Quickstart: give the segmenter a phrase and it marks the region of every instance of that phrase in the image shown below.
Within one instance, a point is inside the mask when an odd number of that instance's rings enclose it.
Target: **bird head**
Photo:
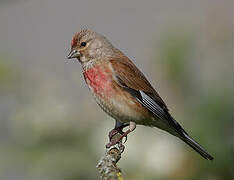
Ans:
[[[115,49],[107,39],[103,36],[102,35],[87,29],[83,30],[82,30],[74,35],[71,42],[71,50],[68,56],[67,57],[68,59],[77,58],[81,63],[85,63],[90,61],[91,60],[98,60],[105,59],[110,56],[113,56],[114,54],[119,52],[119,50]]]

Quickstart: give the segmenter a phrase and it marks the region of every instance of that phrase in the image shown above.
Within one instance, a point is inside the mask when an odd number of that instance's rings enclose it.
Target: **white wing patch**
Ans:
[[[163,109],[150,97],[145,93],[143,91],[139,91],[141,95],[142,99],[141,103],[143,103],[145,107],[149,110],[155,115],[159,118],[162,119],[167,119],[167,118]]]

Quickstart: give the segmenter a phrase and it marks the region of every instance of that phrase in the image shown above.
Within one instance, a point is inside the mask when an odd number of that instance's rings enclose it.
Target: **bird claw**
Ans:
[[[106,148],[110,148],[112,146],[116,144],[122,145],[122,138],[117,139],[117,140],[112,138],[114,137],[114,136],[119,133],[119,134],[123,135],[124,133],[122,130],[122,128],[116,128],[118,129],[113,129],[110,131],[108,137],[109,135],[109,141],[110,141],[106,146]],[[125,135],[126,138],[124,142],[124,144],[127,140],[127,138]]]
[[[116,140],[118,141],[114,140],[116,141],[110,141],[107,145],[106,143],[106,148],[109,148],[117,144],[118,144],[118,147],[121,153],[123,153],[125,148],[125,146],[121,143],[123,142]]]
[[[128,138],[127,139],[127,134],[124,138],[124,140],[123,144],[125,144]]]
[[[115,145],[118,144],[120,149],[122,149],[121,152],[123,152],[125,147],[124,146],[123,144],[124,143],[126,143],[127,139],[127,134],[130,132],[123,132],[122,129],[124,128],[118,128],[116,129],[112,129],[109,133],[109,141],[110,141],[107,145],[106,143],[106,148],[110,148],[110,147]],[[119,133],[121,135],[118,139],[114,138],[113,137]],[[124,141],[122,144],[122,139],[125,138]]]
[[[114,136],[119,133],[119,134],[123,135],[124,133],[122,130],[124,129],[120,128],[116,128],[118,129],[113,129],[110,131],[108,137],[109,135],[109,140],[111,141]],[[126,143],[126,140],[125,141]]]
[[[121,142],[117,140],[118,141],[115,140],[110,141],[107,145],[106,143],[106,148],[110,148],[110,147],[115,145],[118,144],[123,144]]]
[[[120,145],[119,143],[119,148],[121,153],[123,153],[125,149],[125,146],[121,143]]]
[[[107,145],[106,143],[106,148],[110,148],[110,147],[115,145],[118,144],[120,144],[118,145],[122,144],[122,138],[114,139],[112,138],[118,133],[120,133],[118,131],[114,130],[112,130],[109,134],[109,139],[110,141]]]
[[[110,143],[112,139],[117,133],[118,133],[120,132],[116,129],[112,129],[109,133],[108,138],[109,136]]]

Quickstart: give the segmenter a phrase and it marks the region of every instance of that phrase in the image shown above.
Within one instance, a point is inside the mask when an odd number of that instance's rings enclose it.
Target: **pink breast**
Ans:
[[[110,70],[104,67],[100,66],[95,66],[91,68],[90,68],[83,73],[86,81],[89,87],[96,93],[103,96],[107,96],[111,95],[112,89],[112,80],[110,72]]]

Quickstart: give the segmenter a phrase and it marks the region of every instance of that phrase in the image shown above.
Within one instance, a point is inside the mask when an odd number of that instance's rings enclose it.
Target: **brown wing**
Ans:
[[[187,134],[185,131],[179,124],[169,113],[165,103],[163,101],[158,94],[137,67],[125,56],[121,56],[114,59],[110,60],[113,70],[114,70],[117,83],[121,86],[128,92],[144,107],[149,111],[156,117],[160,119],[166,124],[167,124],[169,128],[173,127],[176,132],[182,137],[183,137]],[[168,129],[163,129],[166,130]]]
[[[132,90],[135,90],[136,92],[141,91],[145,93],[151,97],[161,108],[167,111],[168,111],[166,105],[159,95],[151,85],[149,82],[140,70],[133,64],[131,60],[130,60],[125,56],[120,56],[118,57],[110,60],[116,76],[120,84],[125,86]]]

